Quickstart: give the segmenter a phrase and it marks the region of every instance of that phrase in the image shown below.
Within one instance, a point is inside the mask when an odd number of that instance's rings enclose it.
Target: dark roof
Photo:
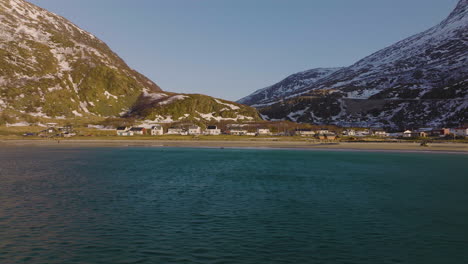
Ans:
[[[117,127],[117,130],[125,130],[128,128],[124,127]]]
[[[132,131],[142,131],[146,128],[138,127],[133,127],[129,130]]]
[[[309,129],[297,129],[294,131],[303,132],[310,132],[313,130]]]
[[[208,129],[217,129],[217,126],[208,126],[207,130]]]

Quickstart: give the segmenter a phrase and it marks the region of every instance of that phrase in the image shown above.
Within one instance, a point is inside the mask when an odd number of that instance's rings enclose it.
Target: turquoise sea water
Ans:
[[[0,148],[0,263],[205,263],[468,263],[468,155],[359,152],[263,150],[148,148]]]

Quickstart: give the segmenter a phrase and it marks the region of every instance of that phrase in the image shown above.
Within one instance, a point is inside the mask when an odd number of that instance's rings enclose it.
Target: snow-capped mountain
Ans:
[[[239,100],[250,105],[260,105],[262,114],[268,119],[288,119],[305,122],[324,123],[328,122],[343,125],[358,125],[365,126],[374,125],[395,127],[437,125],[467,121],[468,93],[467,79],[468,74],[468,0],[460,0],[454,11],[441,23],[423,32],[408,38],[375,53],[350,66],[336,71],[307,85],[271,95],[263,93],[261,89],[249,97]],[[255,97],[259,93],[265,97]]]
[[[248,96],[237,101],[240,103],[250,105],[256,107],[268,105],[272,101],[283,99],[287,94],[292,94],[309,86],[321,79],[326,77],[343,68],[318,68],[297,73],[289,76],[280,82],[271,86],[261,89]]]
[[[139,118],[158,118],[166,120],[197,119],[206,121],[230,119],[257,119],[258,115],[255,109],[238,104],[200,95],[179,95],[163,91],[153,82],[131,68],[103,42],[90,33],[81,29],[66,19],[23,0],[0,0],[0,113],[10,119],[38,119],[45,118],[52,119],[89,118],[95,120],[100,118],[126,116],[134,115]],[[201,100],[207,105],[205,106],[197,105]],[[142,109],[142,106],[151,107],[151,109]]]

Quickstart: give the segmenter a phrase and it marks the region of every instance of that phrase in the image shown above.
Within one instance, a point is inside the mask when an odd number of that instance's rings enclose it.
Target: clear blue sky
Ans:
[[[347,66],[368,55],[395,42],[431,27],[446,18],[459,0],[225,0],[31,0],[29,1],[67,18],[104,41],[132,67],[158,83],[164,90],[187,93],[201,93],[229,100],[236,100],[256,90],[270,85],[295,72],[318,67]]]

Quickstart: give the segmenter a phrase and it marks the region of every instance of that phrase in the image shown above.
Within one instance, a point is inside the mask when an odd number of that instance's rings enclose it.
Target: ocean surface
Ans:
[[[468,155],[325,151],[156,148],[19,148],[0,148],[0,264],[106,263],[312,263],[422,263],[468,263]]]

